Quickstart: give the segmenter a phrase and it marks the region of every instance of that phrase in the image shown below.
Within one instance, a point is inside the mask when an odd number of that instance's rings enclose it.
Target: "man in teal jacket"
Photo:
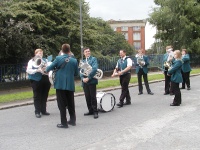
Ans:
[[[83,61],[83,63],[88,63],[92,68],[92,69],[89,75],[87,76],[82,75],[84,74],[80,74],[81,79],[83,88],[85,95],[87,105],[89,112],[83,114],[85,115],[83,116],[94,115],[94,119],[98,118],[97,102],[96,93],[96,85],[98,84],[98,80],[95,78],[93,78],[95,75],[97,71],[98,67],[97,59],[95,57],[91,56],[90,49],[88,48],[84,48],[83,52],[85,57],[85,59],[81,61]]]
[[[56,57],[56,58],[49,67],[47,67],[46,71],[48,72],[56,68],[58,69],[56,72],[55,76],[55,80],[54,87],[56,90],[57,101],[58,107],[60,111],[61,120],[61,124],[57,124],[57,127],[60,128],[68,128],[68,124],[75,126],[76,124],[76,115],[75,110],[74,95],[75,87],[74,80],[74,76],[78,76],[78,64],[77,60],[73,57],[70,56],[70,45],[68,44],[63,44],[62,47],[62,52],[65,54]],[[70,120],[67,122],[66,112],[66,108],[67,106],[70,117]]]
[[[149,65],[149,61],[147,56],[143,55],[143,51],[142,50],[138,50],[138,55],[137,53],[135,61],[136,67],[136,71],[138,79],[138,85],[139,91],[138,95],[144,94],[143,93],[142,79],[142,75],[143,77],[146,88],[148,94],[152,95],[155,93],[151,92],[148,81],[148,77],[147,76],[148,70],[147,66]]]
[[[182,49],[182,61],[183,63],[181,72],[182,74],[183,80],[182,84],[182,88],[180,89],[185,89],[185,83],[187,86],[187,90],[190,90],[190,74],[191,70],[190,63],[190,57],[188,53],[187,55],[187,51],[186,49]]]
[[[168,76],[171,76],[171,85],[172,91],[173,91],[175,95],[173,103],[170,104],[170,106],[180,106],[181,102],[182,102],[181,93],[179,87],[179,82],[180,84],[183,80],[182,79],[181,70],[182,66],[181,53],[179,50],[175,50],[174,52],[174,56],[175,60],[172,65],[171,69],[168,70]]]

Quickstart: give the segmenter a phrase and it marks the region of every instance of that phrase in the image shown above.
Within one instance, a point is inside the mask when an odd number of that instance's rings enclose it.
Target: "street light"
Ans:
[[[81,42],[80,40],[81,44],[81,60],[83,60],[83,39],[82,34],[83,36],[82,29],[82,0],[79,0],[80,10],[80,38]]]

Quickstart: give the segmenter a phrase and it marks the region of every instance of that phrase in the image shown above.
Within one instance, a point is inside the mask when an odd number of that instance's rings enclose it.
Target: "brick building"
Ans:
[[[113,20],[109,20],[108,22],[113,29],[114,31],[122,33],[127,41],[131,46],[134,46],[135,50],[141,49],[145,50],[145,30],[146,20],[121,20],[117,21]]]

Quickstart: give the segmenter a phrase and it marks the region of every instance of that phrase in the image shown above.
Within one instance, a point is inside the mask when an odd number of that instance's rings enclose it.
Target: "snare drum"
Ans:
[[[114,107],[116,103],[114,95],[110,93],[100,92],[98,92],[96,96],[97,98],[97,106],[98,110],[107,112],[113,110]]]

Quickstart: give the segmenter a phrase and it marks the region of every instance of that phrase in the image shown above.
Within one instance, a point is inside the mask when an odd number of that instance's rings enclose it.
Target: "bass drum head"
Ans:
[[[114,94],[109,93],[105,94],[102,98],[100,104],[101,102],[101,106],[102,110],[107,112],[110,111],[114,108],[116,102],[115,101],[115,97],[112,95]]]
[[[52,85],[54,85],[55,79],[55,71],[51,71],[53,70],[50,71],[48,77],[49,75],[49,80]]]

